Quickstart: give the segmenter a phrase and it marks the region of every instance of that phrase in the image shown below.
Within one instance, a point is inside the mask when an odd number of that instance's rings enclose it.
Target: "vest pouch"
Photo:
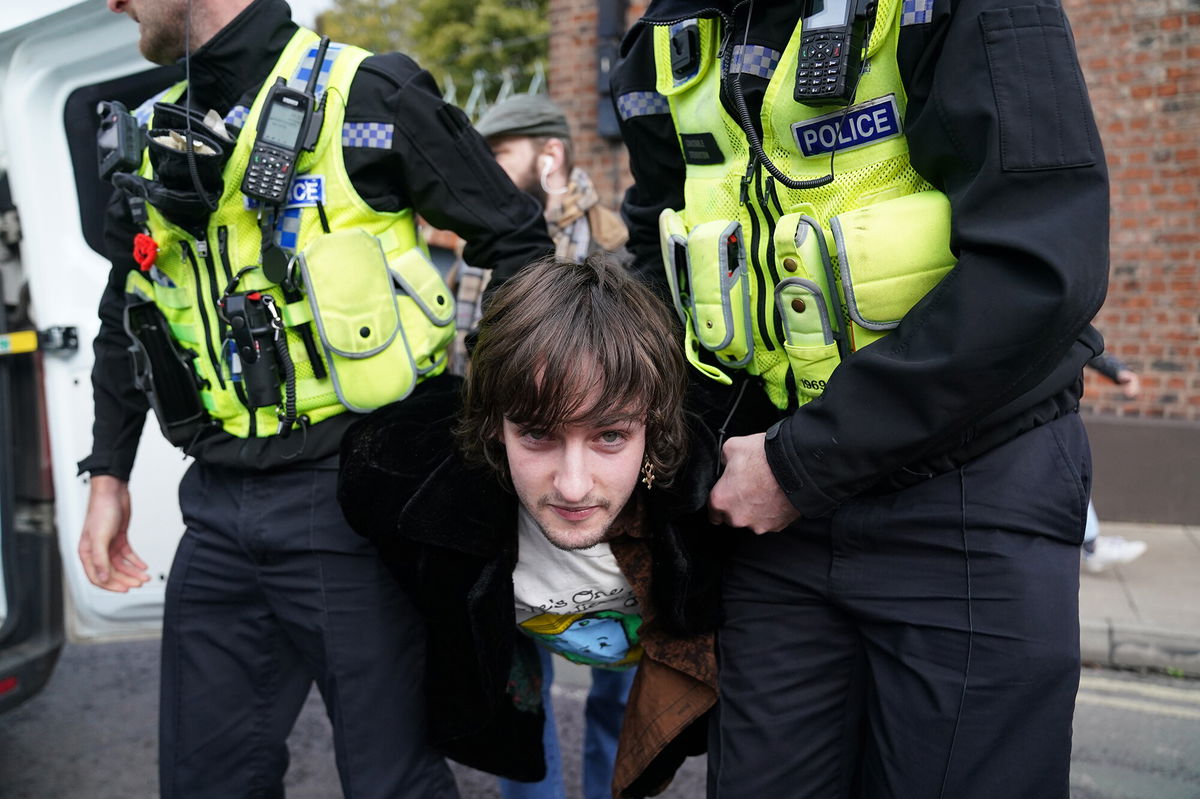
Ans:
[[[688,265],[688,284],[690,292],[693,329],[700,344],[717,355],[721,365],[737,368],[748,364],[753,356],[753,347],[749,284],[741,225],[736,221],[714,220],[692,228],[687,241]]]
[[[680,320],[686,327],[688,323],[685,308],[690,305],[690,299],[682,294],[681,285],[687,277],[689,268],[686,225],[678,212],[670,209],[664,209],[659,218],[660,243],[662,248],[662,258],[668,286],[675,310]]]
[[[165,438],[173,445],[186,448],[209,423],[209,417],[202,403],[199,391],[199,381],[192,363],[194,356],[176,345],[164,316],[152,301],[131,297],[124,310],[124,325],[131,342],[128,349],[132,358],[135,385],[145,393]]]
[[[780,281],[775,290],[775,299],[777,311],[784,324],[785,337],[784,346],[801,401],[805,402],[816,398],[825,390],[827,380],[840,361],[829,310],[824,292],[818,284],[805,278],[791,277]]]
[[[837,249],[842,285],[850,319],[861,331],[855,331],[856,349],[873,341],[899,325],[901,319],[955,266],[956,260],[950,250],[950,206],[945,194],[929,190],[867,206],[833,217],[831,227]]]
[[[204,230],[211,213],[203,198],[192,189],[182,190],[169,189],[158,182],[140,176],[127,173],[115,173],[111,180],[113,187],[122,192],[128,197],[140,198],[153,207],[168,221],[196,235],[200,235]],[[211,194],[210,199],[215,203],[219,198],[219,194]]]
[[[417,370],[401,325],[401,317],[387,261],[378,239],[361,229],[351,228],[318,237],[297,256],[304,287],[317,328],[332,382],[339,401],[351,411],[366,412],[406,397],[415,385]]]
[[[454,336],[455,305],[452,294],[438,270],[420,247],[413,247],[389,260],[391,277],[395,291],[402,329],[419,375],[426,375],[444,364],[446,348]]]
[[[202,191],[210,197],[219,198],[224,190],[223,169],[230,155],[228,148],[229,139],[222,143],[207,127],[191,131],[192,153],[188,154],[187,141],[187,131],[153,127],[147,134],[147,150],[150,163],[156,180],[168,189],[186,192]]]
[[[203,231],[210,214],[218,204],[224,191],[223,169],[230,156],[229,143],[219,141],[214,133],[203,127],[191,131],[192,153],[187,152],[187,131],[155,127],[146,134],[148,158],[154,177],[149,181],[143,175],[123,177],[121,181],[127,185],[136,180],[147,181],[133,192],[143,197],[170,221],[196,235]]]
[[[683,291],[690,271],[686,224],[680,214],[670,209],[664,209],[659,218],[660,241],[668,286],[676,312],[683,326],[684,334],[684,352],[689,363],[707,377],[725,385],[732,385],[732,379],[719,369],[700,360],[700,345],[692,321],[692,304],[690,294]]]

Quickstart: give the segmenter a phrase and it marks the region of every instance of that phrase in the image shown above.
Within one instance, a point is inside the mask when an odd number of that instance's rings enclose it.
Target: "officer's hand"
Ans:
[[[711,523],[748,528],[758,534],[781,530],[800,517],[799,513],[789,501],[774,478],[765,455],[765,434],[730,438],[722,447],[722,460],[726,468],[709,495],[709,515]]]
[[[101,475],[91,477],[88,507],[78,549],[81,561],[88,578],[93,584],[111,591],[124,593],[149,581],[148,567],[132,549],[128,543],[127,530],[130,517],[130,498],[127,482],[111,476]]]

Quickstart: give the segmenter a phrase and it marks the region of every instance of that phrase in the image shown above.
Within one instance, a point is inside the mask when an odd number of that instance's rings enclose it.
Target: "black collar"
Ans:
[[[697,17],[731,16],[734,7],[745,0],[656,0],[651,3],[642,17],[642,21],[662,23]]]
[[[191,56],[191,81],[189,89],[191,104],[202,112],[211,108],[224,115],[248,93],[256,93],[272,69],[298,27],[291,19],[290,9],[284,0],[255,0]]]

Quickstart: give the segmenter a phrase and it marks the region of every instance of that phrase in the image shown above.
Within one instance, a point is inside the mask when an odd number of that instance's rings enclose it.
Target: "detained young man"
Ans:
[[[428,381],[405,404],[405,414],[382,408],[350,430],[343,446],[340,502],[354,529],[377,543],[386,564],[420,607],[426,626],[426,694],[432,743],[448,756],[473,767],[515,780],[537,781],[546,773],[541,736],[549,708],[542,702],[538,646],[575,663],[616,670],[639,665],[620,733],[611,790],[615,797],[652,795],[662,789],[686,756],[704,752],[706,714],[715,702],[713,640],[715,577],[708,536],[696,532],[716,464],[687,455],[716,449],[691,442],[700,426],[689,425],[682,408],[685,374],[669,309],[620,268],[596,256],[581,264],[552,258],[531,265],[495,293],[484,312],[466,384],[449,375]]]

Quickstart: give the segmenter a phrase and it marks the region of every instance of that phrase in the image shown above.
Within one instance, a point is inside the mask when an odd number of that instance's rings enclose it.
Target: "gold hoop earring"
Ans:
[[[642,476],[641,481],[647,489],[651,489],[656,478],[654,466],[647,456],[641,469]]]

